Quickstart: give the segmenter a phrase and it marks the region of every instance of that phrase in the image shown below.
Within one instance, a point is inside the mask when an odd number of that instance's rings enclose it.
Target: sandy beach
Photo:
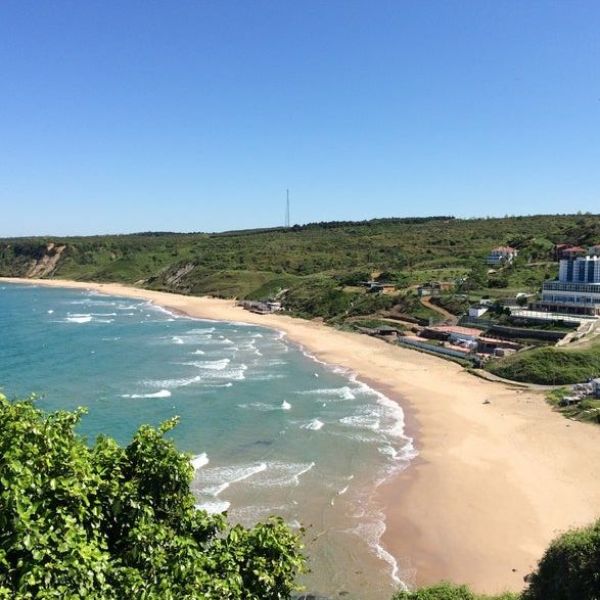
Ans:
[[[600,515],[600,463],[594,459],[600,445],[600,427],[570,421],[550,410],[541,394],[475,378],[455,364],[362,335],[334,330],[319,323],[278,315],[257,315],[236,307],[233,301],[176,295],[120,285],[49,280],[37,281],[6,278],[2,281],[95,290],[104,293],[150,300],[162,306],[197,317],[250,323],[276,328],[324,362],[349,368],[362,379],[400,403],[405,410],[408,434],[414,437],[419,456],[408,469],[378,490],[387,512],[387,528],[383,542],[404,569],[415,569],[416,576],[410,583],[423,584],[445,579],[470,584],[480,593],[522,589],[524,576],[532,570],[550,540],[564,529],[588,523]]]

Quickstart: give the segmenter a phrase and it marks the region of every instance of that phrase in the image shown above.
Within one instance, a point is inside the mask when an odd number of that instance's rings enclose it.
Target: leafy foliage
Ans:
[[[600,345],[596,345],[584,350],[548,348],[539,348],[515,354],[508,357],[490,362],[486,367],[491,372],[499,376],[509,379],[547,385],[558,385],[578,383],[600,375]]]
[[[591,526],[566,533],[555,540],[546,551],[539,564],[538,570],[532,577],[528,588],[523,595],[523,600],[597,600],[600,596],[600,520]]]
[[[210,515],[196,508],[189,486],[194,474],[187,455],[179,452],[165,434],[177,424],[174,419],[157,428],[142,426],[128,447],[122,448],[114,440],[101,436],[91,448],[74,430],[84,411],[44,414],[29,401],[11,403],[0,394],[0,598],[15,600],[84,598],[94,600],[118,600],[135,597],[145,600],[279,600],[291,597],[296,575],[304,569],[298,538],[279,520],[273,519],[250,530],[239,526],[228,528],[225,515]]]
[[[430,587],[422,588],[416,591],[411,592],[403,591],[394,596],[393,600],[518,600],[518,595],[509,593],[493,596],[476,595],[466,586],[462,585],[458,586],[448,583],[443,583]]]

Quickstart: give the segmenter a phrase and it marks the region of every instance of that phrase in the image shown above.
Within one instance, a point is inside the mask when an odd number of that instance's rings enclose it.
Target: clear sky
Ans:
[[[531,0],[270,0],[124,1],[108,0],[2,0],[0,7],[0,236],[39,234],[82,234],[154,230],[203,231],[281,225],[284,218],[285,189],[290,188],[292,222],[440,214],[475,216],[587,211],[600,212],[600,2]]]

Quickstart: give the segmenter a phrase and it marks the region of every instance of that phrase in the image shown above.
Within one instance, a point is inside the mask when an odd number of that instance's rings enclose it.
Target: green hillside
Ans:
[[[516,273],[508,273],[508,285],[535,287],[552,268],[552,245],[559,242],[586,244],[600,240],[600,216],[572,215],[463,220],[446,217],[415,219],[380,219],[364,222],[340,222],[311,224],[294,228],[203,234],[147,233],[113,236],[11,239],[0,240],[0,275],[25,276],[32,262],[43,256],[47,242],[66,246],[55,269],[47,276],[96,281],[142,282],[146,286],[192,293],[222,296],[247,296],[276,279],[286,286],[295,284],[300,278],[318,275],[338,284],[350,273],[387,272],[401,287],[429,279],[444,279],[469,270],[474,262],[481,262],[493,245],[510,244],[520,249],[522,263],[534,263]],[[179,272],[188,269],[181,277],[174,277]]]

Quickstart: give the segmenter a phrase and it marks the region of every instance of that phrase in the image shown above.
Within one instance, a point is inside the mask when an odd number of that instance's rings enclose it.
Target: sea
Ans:
[[[190,454],[196,471],[192,487],[200,508],[213,512],[227,511],[230,521],[249,526],[271,515],[281,515],[292,528],[306,528],[303,537],[311,571],[301,579],[306,591],[345,600],[386,600],[405,583],[406,575],[381,542],[386,520],[377,487],[407,467],[415,455],[412,440],[404,434],[404,414],[399,405],[343,369],[321,363],[279,331],[240,323],[193,319],[170,312],[145,301],[103,295],[89,291],[0,283],[0,390],[10,398],[36,397],[37,405],[46,410],[89,408],[78,429],[91,443],[99,433],[107,435],[126,445],[140,424],[157,425],[177,414],[181,422],[170,434],[180,450]]]

